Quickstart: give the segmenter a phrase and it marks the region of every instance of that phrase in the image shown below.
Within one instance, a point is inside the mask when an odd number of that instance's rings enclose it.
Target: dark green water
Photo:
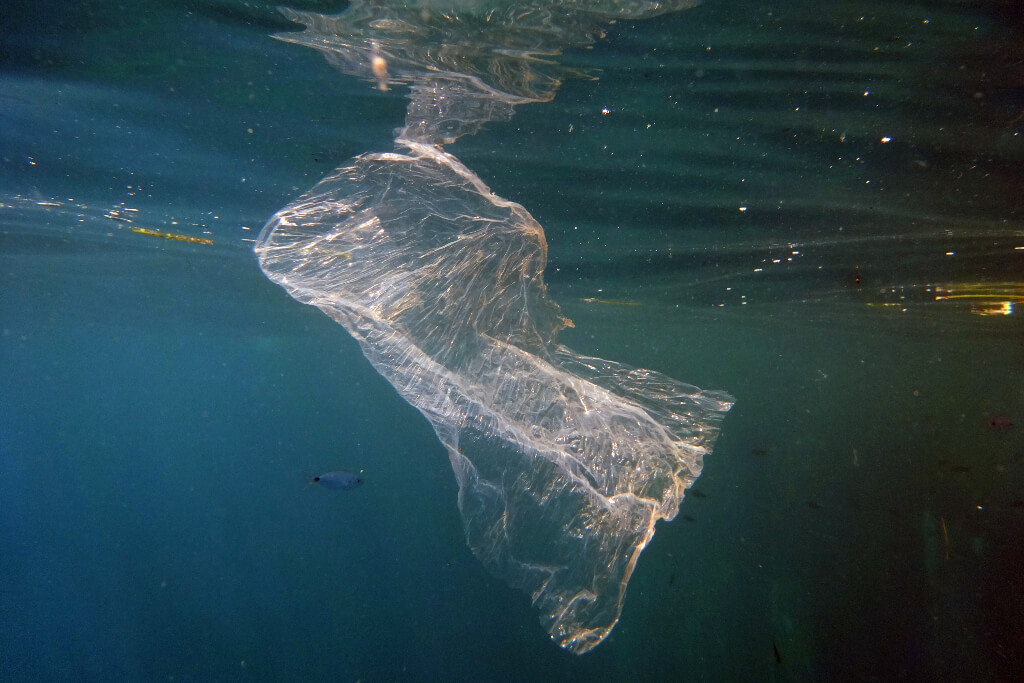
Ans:
[[[268,38],[290,28],[268,2],[5,3],[0,60],[0,680],[738,680],[1017,680],[1024,664],[1024,412],[1022,168],[1024,141],[1020,10],[1012,3],[799,3],[710,2],[687,12],[610,27],[606,40],[561,58],[599,77],[567,81],[551,103],[527,105],[449,148],[497,193],[526,205],[548,233],[550,292],[576,324],[561,339],[578,351],[652,369],[738,398],[695,488],[672,523],[661,523],[629,586],[622,619],[605,644],[578,658],[551,644],[525,597],[489,575],[465,545],[450,465],[429,424],[374,371],[342,329],[315,309],[297,304],[259,271],[250,242],[268,217],[356,153],[388,150],[406,109],[401,88],[384,93],[331,69],[314,51]],[[307,476],[336,468],[364,470],[365,485],[341,494],[304,486]],[[212,239],[214,246],[165,240],[129,232],[136,226]],[[333,13],[343,6],[306,3],[304,9]]]

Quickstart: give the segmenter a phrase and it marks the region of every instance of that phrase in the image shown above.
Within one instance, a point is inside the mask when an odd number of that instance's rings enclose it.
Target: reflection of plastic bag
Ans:
[[[608,1],[583,10],[570,1],[558,13],[545,6],[520,4],[502,14],[448,16],[432,26],[430,10],[355,2],[338,18],[289,13],[310,27],[285,39],[321,48],[343,70],[380,81],[393,76],[412,83],[407,121],[392,153],[362,155],[271,218],[255,246],[263,271],[301,302],[316,305],[351,332],[377,370],[430,421],[448,453],[460,487],[459,505],[471,549],[492,571],[531,594],[553,639],[571,651],[582,654],[603,640],[619,618],[627,582],[657,520],[674,518],[687,487],[696,479],[732,399],[727,394],[702,391],[653,372],[576,354],[556,342],[557,331],[570,324],[547,294],[542,278],[548,255],[543,229],[522,206],[495,196],[477,176],[439,146],[496,119],[507,119],[516,103],[551,99],[557,86],[558,65],[538,61],[537,54],[555,55],[562,45],[586,43],[598,18],[652,15],[667,5]]]

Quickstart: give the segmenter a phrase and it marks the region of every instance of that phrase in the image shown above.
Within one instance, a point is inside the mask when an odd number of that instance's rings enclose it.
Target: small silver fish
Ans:
[[[329,489],[336,490],[348,490],[353,489],[362,484],[363,480],[361,476],[345,471],[331,471],[311,478],[309,484],[319,484]]]

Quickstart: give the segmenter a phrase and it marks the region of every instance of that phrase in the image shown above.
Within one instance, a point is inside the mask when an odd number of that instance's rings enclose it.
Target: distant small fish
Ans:
[[[761,457],[765,456],[769,454],[769,450],[766,448],[755,448],[751,450],[751,454],[757,456]]]
[[[672,585],[674,583],[675,575],[676,574],[672,573],[668,582],[670,584],[668,585]]]
[[[777,664],[781,664],[782,660],[781,655],[774,640],[772,642],[774,657]]]
[[[685,515],[684,514],[683,519],[688,522],[696,522],[697,520],[693,517],[689,515]]]
[[[970,467],[961,465],[954,465],[950,467],[951,472],[964,473],[968,473],[971,471]]]
[[[822,510],[823,506],[815,501],[811,500],[813,501],[807,501],[807,505],[812,509],[817,510]]]
[[[309,484],[319,484],[329,489],[336,490],[348,490],[353,489],[361,485],[363,480],[359,475],[344,471],[331,471],[311,478]]]
[[[688,492],[691,496],[692,495],[697,498],[703,498],[701,499],[708,497],[704,493],[699,490],[691,488]]]
[[[1018,508],[1024,508],[1024,501],[1020,500],[1021,499],[1016,499],[1011,503],[1011,507]]]

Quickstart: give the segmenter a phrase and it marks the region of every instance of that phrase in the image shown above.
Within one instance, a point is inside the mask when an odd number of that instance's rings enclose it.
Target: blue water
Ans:
[[[267,218],[354,154],[389,150],[406,108],[401,88],[385,92],[333,70],[313,51],[268,37],[293,28],[266,2],[111,2],[5,3],[0,64],[0,680],[1017,680],[1024,664],[1024,455],[1022,166],[1024,145],[1020,10],[1009,2],[837,4],[713,2],[677,15],[617,24],[591,49],[571,49],[561,58],[598,78],[568,80],[551,103],[527,105],[449,148],[498,194],[526,205],[548,233],[550,294],[576,324],[561,340],[581,352],[645,367],[738,398],[703,473],[673,522],[660,524],[630,583],[622,619],[606,643],[579,658],[550,643],[526,597],[489,575],[465,545],[448,458],[427,422],[376,373],[341,327],[313,308],[300,305],[262,275],[251,242]],[[306,486],[309,477],[335,468],[363,472],[364,485],[342,493]],[[168,240],[131,232],[132,226],[208,239],[213,245]],[[343,5],[309,2],[302,9],[335,13]]]

